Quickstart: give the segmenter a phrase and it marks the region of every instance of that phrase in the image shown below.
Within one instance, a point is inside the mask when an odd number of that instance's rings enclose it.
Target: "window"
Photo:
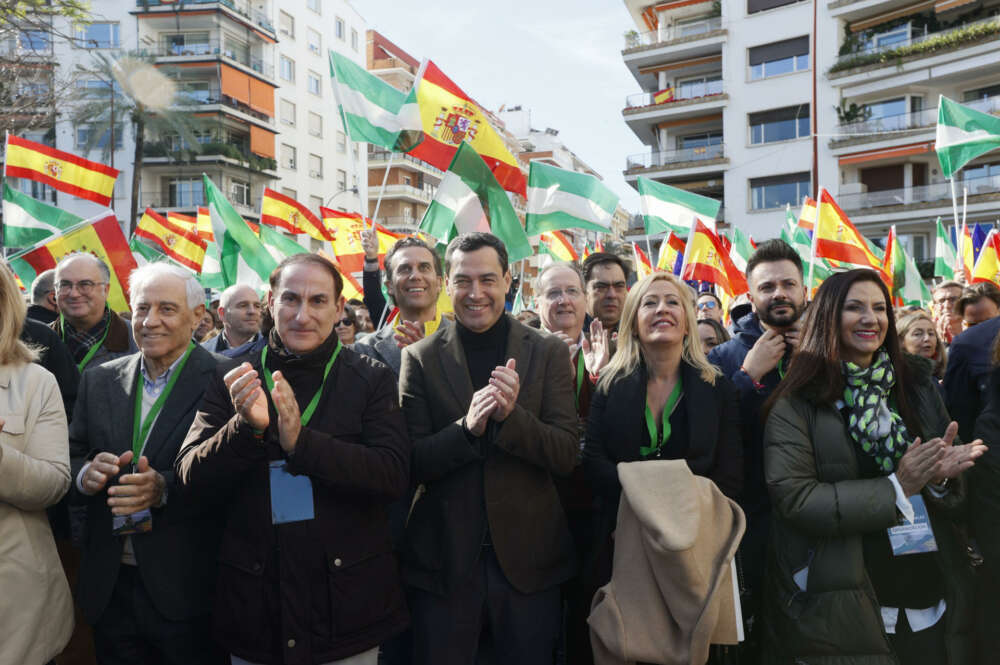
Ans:
[[[281,166],[288,169],[295,170],[297,167],[297,162],[296,158],[297,152],[295,147],[287,144],[281,144]]]
[[[345,37],[345,23],[343,19],[337,17],[335,20],[335,34],[338,40],[344,41]]]
[[[297,199],[297,191],[294,189],[282,187],[280,191],[282,195],[286,196],[293,199]]]
[[[322,54],[322,42],[320,33],[311,28],[307,28],[306,37],[307,35],[307,46],[310,51],[318,55]]]
[[[209,81],[182,81],[179,87],[180,99],[191,104],[203,104],[213,102],[210,85]]]
[[[227,35],[224,42],[223,54],[227,57],[245,65],[250,62],[249,53],[249,48],[247,44],[234,39]]]
[[[203,55],[210,54],[214,51],[209,40],[209,33],[207,32],[197,32],[165,35],[163,43],[163,52],[167,55]],[[215,53],[219,52],[216,47]]]
[[[311,10],[319,14],[321,13],[321,7],[320,0],[307,0],[307,7]]]
[[[338,153],[346,154],[346,136],[344,132],[338,131],[336,138],[336,148]]]
[[[20,49],[24,51],[41,52],[48,52],[51,47],[50,35],[46,31],[38,30],[26,30],[19,33],[19,41]]]
[[[230,199],[232,202],[246,206],[250,206],[250,186],[249,182],[233,179],[230,183]]]
[[[90,141],[93,128],[91,125],[81,125],[76,127],[76,148],[81,149],[85,149]],[[122,123],[115,123],[114,147],[117,149],[121,148],[123,144],[123,134],[124,128]],[[105,129],[101,136],[91,148],[103,149],[107,147],[110,140],[110,129]]]
[[[318,207],[319,208],[324,206],[324,201],[322,197],[315,196],[311,195],[309,198],[310,209],[318,211]]]
[[[88,25],[84,25],[76,26],[75,32],[76,46],[83,48],[120,48],[119,33],[119,24],[115,22],[113,23],[92,23]]]
[[[35,181],[29,180],[21,177],[20,182],[21,191],[31,196],[36,199],[53,203],[56,203],[56,190],[48,185]]]
[[[283,124],[293,127],[296,126],[296,105],[288,100],[282,99],[280,102],[280,117]]]
[[[786,207],[787,203],[797,207],[805,196],[809,195],[811,184],[809,171],[792,174],[751,179],[749,183],[750,187],[751,205],[751,210],[763,210]]]
[[[963,102],[972,102],[985,99],[996,96],[1000,96],[1000,84],[998,84],[973,90],[965,91],[963,94]]]
[[[748,0],[747,5],[747,13],[751,14],[795,3],[800,0]]]
[[[723,91],[721,73],[717,73],[699,77],[678,81],[676,85],[677,88],[676,93],[676,99],[687,99],[712,95],[719,94]]]
[[[295,81],[295,62],[291,59],[281,54],[279,62],[279,74],[281,78],[286,81],[293,82]]]
[[[295,35],[294,20],[295,18],[285,12],[279,10],[279,33],[284,36],[290,39],[294,39]]]
[[[346,171],[338,169],[337,171],[336,186],[336,191],[340,192],[347,189],[347,176]]]
[[[323,133],[322,126],[323,124],[321,115],[313,112],[308,112],[308,132],[311,136],[322,137]]]
[[[351,48],[357,52],[359,48],[359,35],[357,29],[351,29]]]
[[[749,114],[750,136],[750,143],[754,145],[806,137],[810,135],[809,104],[803,104],[796,106],[783,108]]]
[[[721,157],[723,153],[721,148],[723,141],[723,135],[721,131],[711,131],[678,137],[678,147],[689,154],[679,157],[679,161],[685,161],[689,159],[711,159]]]
[[[174,133],[165,135],[164,140],[171,151],[188,150],[192,148],[191,144],[185,139],[178,134]],[[192,132],[197,143],[200,144],[205,144],[214,140],[213,132],[204,130],[198,131],[197,130]]]
[[[186,179],[173,179],[168,182],[168,207],[189,207],[200,206],[205,204],[203,192],[203,182],[201,178],[190,178]]]
[[[323,174],[323,162],[321,157],[314,154],[309,154],[309,176],[315,178],[322,178]]]
[[[321,95],[321,80],[319,75],[314,72],[310,71],[307,74],[307,88],[310,93],[317,95]]]
[[[967,166],[961,170],[961,179],[964,181],[974,180],[982,178],[993,178],[1000,177],[1000,163],[989,163],[971,166]],[[995,186],[991,185],[987,185],[987,189],[982,192],[995,191]],[[974,189],[970,189],[970,194],[976,191]]]
[[[868,51],[888,49],[906,42],[911,39],[912,32],[910,23],[906,23],[884,32],[869,35],[863,46],[862,51]]]
[[[788,73],[806,70],[809,66],[809,36],[804,36],[788,40],[750,48],[748,54],[751,80],[757,80]]]

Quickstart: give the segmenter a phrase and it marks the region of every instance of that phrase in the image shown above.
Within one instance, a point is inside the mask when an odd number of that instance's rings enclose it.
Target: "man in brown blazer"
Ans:
[[[404,349],[400,381],[401,400],[413,444],[412,481],[420,487],[409,519],[404,546],[404,581],[408,586],[414,636],[414,664],[468,665],[489,652],[495,661],[528,665],[551,663],[559,630],[560,608],[559,585],[573,575],[576,561],[569,530],[551,475],[568,475],[574,467],[578,446],[576,417],[567,346],[558,339],[527,327],[504,313],[505,295],[511,282],[506,248],[495,235],[472,232],[453,239],[446,252],[447,289],[454,308],[456,323]]]

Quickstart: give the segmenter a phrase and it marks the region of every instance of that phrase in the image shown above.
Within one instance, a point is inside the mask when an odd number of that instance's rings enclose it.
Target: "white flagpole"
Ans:
[[[966,225],[967,209],[967,198],[968,190],[967,186],[963,186],[963,195],[962,218],[962,222],[964,227]]]
[[[651,243],[649,234],[647,232],[646,238],[647,252],[647,256],[652,263],[653,258],[653,254],[651,248]]]
[[[383,197],[387,182],[387,180],[395,153],[390,151],[388,160],[383,179],[372,217],[373,229],[376,221],[380,206],[381,201]]]

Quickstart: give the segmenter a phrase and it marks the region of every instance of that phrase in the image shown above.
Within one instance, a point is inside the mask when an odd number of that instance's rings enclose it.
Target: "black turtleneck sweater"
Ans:
[[[268,352],[266,362],[267,367],[272,373],[280,370],[293,389],[300,412],[304,411],[322,384],[325,367],[339,340],[335,331],[318,347],[312,351],[301,355],[294,354],[286,349],[276,331],[272,329],[268,339]],[[269,407],[272,414],[272,424],[277,422],[273,404],[268,394]],[[328,382],[332,384],[336,367],[332,367]]]
[[[493,326],[481,333],[473,332],[456,320],[456,327],[459,339],[463,347],[473,389],[477,391],[488,385],[492,372],[497,366],[504,365],[506,361],[506,348],[510,325],[508,318],[504,313]]]

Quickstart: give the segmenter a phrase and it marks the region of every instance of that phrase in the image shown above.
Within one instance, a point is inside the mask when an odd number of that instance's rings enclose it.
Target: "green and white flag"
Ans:
[[[205,257],[202,264],[202,270],[198,277],[199,283],[206,289],[224,290],[226,287],[221,265],[219,259],[219,252],[218,247],[214,241],[207,242]]]
[[[261,224],[259,228],[261,242],[274,260],[279,263],[289,256],[301,253],[311,253],[307,249],[294,240],[286,236],[274,228],[266,224]]]
[[[783,228],[781,232],[781,238],[797,252],[803,263],[804,271],[808,278],[809,267],[812,251],[812,242],[805,230],[795,225],[794,229]],[[826,259],[816,258],[812,286],[816,287],[833,274],[833,270]]]
[[[748,236],[742,232],[739,228],[734,226],[732,230],[730,257],[733,262],[739,270],[745,274],[748,262],[754,250],[752,245]]]
[[[534,255],[532,247],[509,198],[479,154],[466,142],[462,142],[456,152],[449,167],[441,181],[434,199],[426,211],[420,223],[420,230],[444,242],[458,234],[476,231],[491,232],[502,240],[506,246],[510,263]]]
[[[406,152],[417,146],[423,138],[423,129],[414,87],[408,94],[404,93],[378,78],[347,57],[330,50],[330,65],[334,96],[340,108],[344,124],[352,140],[366,142],[399,152]]]
[[[891,268],[893,276],[893,293],[901,299],[906,306],[914,306],[923,307],[929,304],[932,299],[931,293],[912,258],[907,255],[893,225],[893,233],[895,248],[892,257],[894,264]]]
[[[257,236],[208,177],[203,175],[205,198],[209,209],[213,232],[218,250],[225,289],[235,284],[244,284],[258,290],[266,288],[270,274],[278,263],[273,258]]]
[[[168,256],[162,252],[141,241],[141,240],[134,236],[129,240],[129,245],[138,266],[142,267],[150,263],[170,260]]]
[[[650,235],[658,233],[672,231],[681,236],[688,237],[695,217],[700,219],[714,232],[721,204],[718,200],[696,194],[640,176],[638,180],[638,187],[641,211],[644,217],[646,234]]]
[[[955,280],[955,267],[957,263],[957,253],[939,216],[936,222],[936,237],[934,271],[935,277],[941,277],[947,280]]]
[[[16,248],[33,246],[51,236],[57,235],[84,220],[82,218],[37,200],[28,195],[13,189],[5,182],[3,188],[3,243],[5,247]]]
[[[977,157],[1000,147],[1000,118],[962,105],[941,95],[939,99],[939,111],[935,147],[944,177],[950,178],[967,163]]]
[[[610,230],[612,219],[620,198],[604,185],[597,177],[560,168],[532,160],[529,167],[527,194],[526,232],[530,237],[546,231],[565,229],[583,229],[606,233]]]

